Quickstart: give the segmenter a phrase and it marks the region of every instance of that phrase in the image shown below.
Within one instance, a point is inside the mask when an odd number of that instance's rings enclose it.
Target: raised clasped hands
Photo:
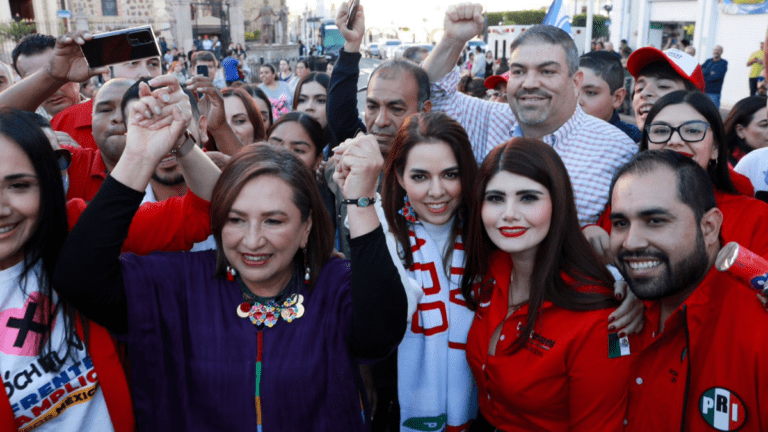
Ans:
[[[127,133],[125,153],[144,159],[155,165],[174,148],[183,145],[187,139],[184,133],[188,128],[192,118],[192,110],[188,96],[183,92],[176,76],[172,74],[157,77],[149,81],[149,84],[156,88],[153,92],[147,83],[140,83],[139,92],[140,99],[130,104],[126,115]]]
[[[88,31],[78,31],[76,32],[69,32],[58,38],[54,47],[53,54],[45,70],[52,78],[64,82],[82,82],[93,76],[103,73],[109,72],[109,67],[103,67],[91,69],[88,64],[80,47],[87,41],[91,40],[94,36]]]
[[[346,199],[355,199],[363,197],[374,197],[376,192],[376,186],[384,161],[375,137],[360,133],[357,137],[347,140],[333,150],[338,159],[333,177],[334,181],[338,184],[342,191],[343,195]]]
[[[475,36],[482,33],[484,25],[484,19],[482,13],[483,7],[478,3],[463,3],[450,6],[446,11],[444,22],[444,38],[452,40],[463,45]]]

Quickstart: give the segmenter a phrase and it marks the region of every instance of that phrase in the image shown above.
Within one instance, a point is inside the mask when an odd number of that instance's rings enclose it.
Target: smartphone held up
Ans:
[[[352,30],[353,28],[354,22],[358,9],[360,2],[359,0],[350,0],[346,25],[347,29]]]
[[[94,68],[133,61],[141,59],[160,56],[160,49],[151,26],[147,25],[94,35],[93,39],[84,43],[81,48],[90,68]]]

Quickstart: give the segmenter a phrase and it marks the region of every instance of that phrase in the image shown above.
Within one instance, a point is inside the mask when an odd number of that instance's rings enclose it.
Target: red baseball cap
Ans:
[[[627,69],[636,80],[639,73],[643,68],[652,63],[658,61],[665,61],[683,78],[690,82],[701,91],[705,91],[705,83],[703,73],[701,67],[693,57],[682,51],[675,49],[669,49],[663,52],[655,47],[644,47],[633,51],[627,61]]]
[[[502,82],[507,83],[509,79],[509,71],[508,71],[500,75],[494,75],[487,78],[484,82],[484,86],[489,89],[495,89],[497,85]]]

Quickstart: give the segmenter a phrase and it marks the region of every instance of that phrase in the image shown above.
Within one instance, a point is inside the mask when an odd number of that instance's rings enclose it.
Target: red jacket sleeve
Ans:
[[[122,247],[122,252],[131,252],[138,255],[146,255],[155,251],[186,251],[192,248],[194,243],[203,241],[212,234],[210,219],[210,203],[198,197],[190,191],[182,197],[175,197],[156,203],[146,203],[141,206],[133,219],[129,229],[128,235]]]
[[[146,203],[141,206],[133,219],[129,229],[128,235],[122,247],[121,252],[131,252],[138,255],[146,255],[155,251],[186,251],[192,248],[194,243],[203,241],[211,235],[210,212],[210,203],[197,196],[190,191],[184,197],[175,197],[156,203]],[[71,231],[87,205],[82,199],[74,199],[67,202],[68,227]]]

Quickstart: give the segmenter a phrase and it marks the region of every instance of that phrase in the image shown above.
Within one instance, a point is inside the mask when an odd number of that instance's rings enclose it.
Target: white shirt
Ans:
[[[62,343],[65,335],[62,309],[57,313],[51,339],[52,352],[42,359],[38,357],[39,339],[42,335],[38,330],[43,318],[44,305],[51,301],[38,289],[41,262],[31,270],[23,282],[19,280],[24,265],[23,261],[0,273],[0,372],[19,430],[50,431],[60,432],[103,431],[109,432],[114,430],[94,367],[83,342],[78,339],[79,347],[74,353],[75,360],[66,357],[66,348]],[[58,300],[54,294],[53,303]],[[52,365],[60,366],[53,370]]]
[[[750,152],[742,158],[734,168],[735,171],[749,178],[754,188],[755,192],[762,191],[768,191],[768,148],[761,148]]]

